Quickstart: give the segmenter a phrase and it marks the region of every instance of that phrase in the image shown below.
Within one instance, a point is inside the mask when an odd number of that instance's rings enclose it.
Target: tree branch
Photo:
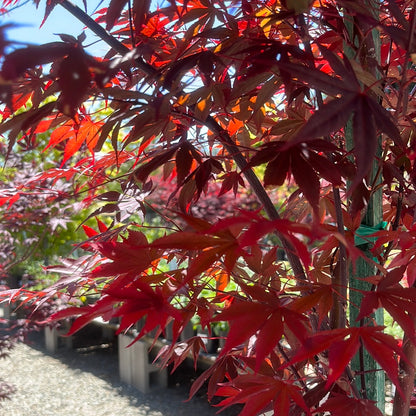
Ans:
[[[215,133],[244,175],[264,209],[270,220],[279,219],[280,217],[273,203],[254,171],[248,167],[247,161],[226,130],[223,129],[212,116],[208,116],[205,122],[205,126]],[[118,53],[123,56],[130,52],[128,48],[111,35],[81,9],[68,0],[64,0],[58,4],[66,9]],[[302,280],[306,280],[305,272],[302,264],[291,242],[281,235],[277,234],[280,240],[293,270],[295,277]],[[140,57],[135,58],[136,66],[149,76],[156,80],[159,76],[158,71],[151,65],[146,62]]]

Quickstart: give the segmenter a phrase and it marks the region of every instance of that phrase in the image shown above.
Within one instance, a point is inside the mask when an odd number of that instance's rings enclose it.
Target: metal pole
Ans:
[[[376,401],[380,410],[384,413],[385,407],[385,375],[376,362],[365,349],[361,348],[352,362],[352,369],[355,374],[355,381],[363,397]],[[383,309],[378,309],[373,316],[362,322],[356,321],[362,300],[361,291],[367,291],[371,289],[371,285],[361,279],[375,274],[375,267],[364,259],[359,259],[355,266],[355,270],[351,269],[349,285],[349,297],[350,301],[349,318],[350,325],[357,326],[370,323],[375,321],[377,325],[384,325]],[[381,137],[379,137],[377,153],[368,177],[369,182],[372,186],[370,199],[365,213],[360,224],[367,227],[374,228],[383,221],[382,204],[382,190],[376,186],[382,181],[378,176],[381,172],[378,159],[381,155]],[[373,48],[373,57],[380,63],[380,39],[378,29],[373,29],[367,41]],[[346,14],[345,23],[353,43],[355,30],[360,27],[355,18]],[[354,145],[354,133],[351,119],[345,127],[345,133],[347,148],[352,149]],[[374,11],[374,16],[378,14],[380,4],[378,0],[364,0],[368,7]],[[367,258],[372,259],[369,242],[359,246]],[[375,66],[366,66],[365,69],[373,73],[374,77],[381,78]],[[345,52],[350,59],[357,59],[350,47],[346,45]]]

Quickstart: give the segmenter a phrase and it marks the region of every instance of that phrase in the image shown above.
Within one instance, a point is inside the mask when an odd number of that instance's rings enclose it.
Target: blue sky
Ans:
[[[40,25],[43,19],[45,6],[46,1],[42,1],[38,9],[34,5],[31,1],[26,4],[0,17],[0,25],[11,23],[16,24],[16,28],[8,29],[6,33],[9,40],[33,44],[41,44],[54,41],[60,41],[60,37],[55,34],[63,33],[72,35],[76,37],[83,31],[84,27],[80,22],[61,6],[57,5],[41,28]],[[87,32],[87,38],[85,44],[95,41],[95,37]],[[72,2],[83,8],[82,1],[76,0]],[[93,5],[97,4],[97,0],[94,0],[88,3]],[[24,0],[20,0],[20,3],[24,3]],[[93,12],[93,7],[89,6]]]

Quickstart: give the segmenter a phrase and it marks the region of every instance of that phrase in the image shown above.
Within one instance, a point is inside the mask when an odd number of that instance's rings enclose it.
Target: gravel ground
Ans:
[[[218,410],[207,403],[204,392],[196,396],[189,402],[185,402],[194,375],[191,370],[178,371],[169,378],[169,387],[165,389],[154,389],[146,395],[119,381],[117,352],[111,348],[77,348],[73,350],[61,351],[52,355],[45,351],[43,337],[39,334],[32,334],[27,344],[20,344],[13,349],[9,358],[0,360],[0,378],[15,386],[17,390],[10,399],[0,404],[0,415],[15,416],[214,416]],[[389,387],[387,391],[386,416],[391,415],[391,392]],[[221,416],[237,416],[241,409],[231,408],[222,412]]]
[[[185,402],[190,381],[188,375],[180,374],[171,378],[167,389],[155,389],[145,395],[133,388],[119,381],[117,353],[110,348],[101,348],[92,350],[84,349],[61,351],[53,355],[48,354],[43,345],[43,339],[38,334],[25,344],[19,344],[11,353],[11,357],[0,360],[0,378],[15,386],[17,390],[10,400],[5,401],[0,408],[0,415],[15,416],[172,416],[214,416],[219,409],[209,406],[203,395],[194,398],[189,402]],[[225,416],[234,416],[239,413],[235,408],[221,414]]]

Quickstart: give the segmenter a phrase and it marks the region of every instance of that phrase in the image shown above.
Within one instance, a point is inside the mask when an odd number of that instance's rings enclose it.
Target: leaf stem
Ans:
[[[289,365],[289,367],[292,371],[294,375],[302,387],[306,391],[308,391],[308,388],[306,384],[300,375],[298,371],[294,365],[292,364],[293,365]],[[279,351],[287,363],[291,361],[290,360],[282,346],[279,341],[279,343],[277,344]]]

